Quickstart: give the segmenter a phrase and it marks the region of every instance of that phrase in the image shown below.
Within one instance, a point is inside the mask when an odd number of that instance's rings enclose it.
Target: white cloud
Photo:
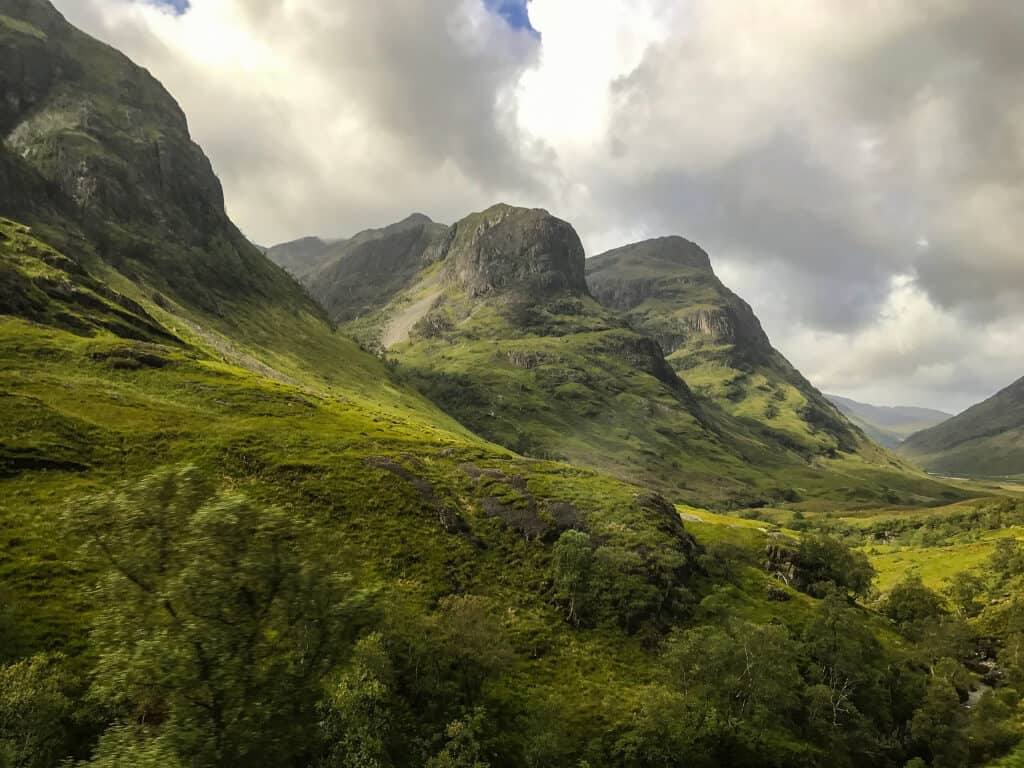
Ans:
[[[904,401],[958,408],[1024,374],[1024,216],[1024,5],[996,0],[931,0],[854,4],[835,0],[532,0],[529,13],[542,38],[510,27],[476,0],[376,0],[364,3],[317,0],[197,0],[183,17],[131,0],[55,0],[71,20],[120,48],[153,71],[180,100],[223,181],[231,214],[252,237],[265,243],[311,233],[340,236],[420,210],[446,221],[499,199],[546,207],[577,225],[591,254],[633,238],[680,233],[704,244],[730,283],[755,306],[778,346],[823,387],[890,403]]]

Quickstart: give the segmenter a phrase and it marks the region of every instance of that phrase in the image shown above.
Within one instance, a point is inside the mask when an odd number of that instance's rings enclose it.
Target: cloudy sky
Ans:
[[[822,389],[882,404],[919,404],[956,412],[1024,374],[1024,4],[1006,0],[531,0],[322,0],[54,0],[69,19],[150,69],[178,97],[224,184],[231,215],[254,241],[269,244],[308,234],[343,236],[420,211],[447,222],[498,200],[545,207],[576,225],[590,254],[633,240],[677,232],[708,249],[720,275],[753,305],[777,346]]]

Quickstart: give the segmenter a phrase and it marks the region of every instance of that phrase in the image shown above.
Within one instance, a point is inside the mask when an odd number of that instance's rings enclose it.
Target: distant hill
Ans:
[[[1024,377],[990,398],[937,426],[910,436],[900,447],[901,453],[931,472],[958,476],[995,477],[1024,475]]]
[[[448,228],[421,214],[413,214],[401,221],[382,228],[365,230],[348,239],[327,241],[312,236],[269,248],[266,256],[290,272],[306,286],[310,294],[325,308],[334,322],[347,322],[388,301],[424,267],[427,250],[439,240]]]
[[[913,434],[935,426],[951,418],[952,414],[932,409],[909,406],[879,406],[863,403],[844,397],[829,394],[825,396],[870,437],[880,444],[891,449],[896,447]]]
[[[315,237],[304,237],[299,239],[265,248],[264,253],[272,261],[286,270],[300,280],[323,263],[328,257],[328,252],[334,243]]]

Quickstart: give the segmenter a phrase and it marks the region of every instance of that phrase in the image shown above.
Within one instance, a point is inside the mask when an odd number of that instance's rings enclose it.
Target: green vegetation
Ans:
[[[660,342],[670,364],[694,390],[781,447],[807,457],[854,453],[877,460],[861,435],[772,346],[749,305],[723,285],[712,270],[710,259],[697,245],[678,237],[668,237],[625,246],[587,260],[587,277],[593,293],[604,305],[624,312],[630,324]]]
[[[901,446],[900,452],[932,472],[946,475],[991,478],[1024,476],[1024,379],[1021,379],[987,400],[937,426],[914,435]]]
[[[810,394],[794,396],[794,407],[818,425],[799,420],[799,429],[812,436],[813,448],[775,430],[765,430],[764,421],[722,408],[718,400],[697,397],[689,387],[694,370],[681,371],[686,383],[668,365],[656,343],[631,328],[620,313],[597,304],[581,287],[582,249],[571,227],[543,212],[497,206],[459,221],[431,253],[434,261],[409,280],[407,288],[341,328],[371,350],[384,350],[400,379],[420,391],[472,431],[522,454],[584,465],[659,489],[680,499],[732,508],[773,504],[820,504],[821,499],[848,505],[899,503],[910,505],[935,504],[959,497],[958,491],[909,468],[860,437],[826,401],[809,410],[807,397],[822,398],[792,369],[788,375]],[[851,442],[847,453],[839,449],[838,439]]]
[[[872,589],[875,529],[920,548],[953,545],[961,523],[981,539],[1018,525],[1018,501],[984,499],[933,511],[910,506],[968,494],[857,454],[796,460],[730,414],[698,400],[665,363],[657,347],[581,290],[582,264],[560,262],[573,248],[571,228],[534,210],[526,230],[500,230],[524,261],[453,276],[434,264],[421,273],[430,290],[394,298],[427,303],[409,338],[391,349],[398,366],[366,353],[336,331],[303,291],[241,238],[223,214],[217,184],[170,97],[125,58],[68,27],[43,0],[0,0],[0,11],[21,23],[0,25],[0,61],[35,56],[43,81],[15,83],[36,105],[26,115],[19,96],[0,106],[19,155],[0,150],[0,269],[0,692],[0,765],[16,767],[223,766],[328,767],[833,766],[980,765],[1009,751],[1020,736],[1020,693],[1024,691],[1024,553],[1006,535],[979,572],[955,578],[941,593],[923,580],[902,580],[880,597]],[[515,223],[516,211],[498,206],[445,235],[448,248],[476,248],[482,222]],[[155,144],[175,159],[159,184],[140,154]],[[672,503],[684,498],[736,508],[736,517]],[[534,230],[565,248],[547,251],[527,236]],[[87,125],[63,112],[70,102],[88,110]],[[781,505],[741,509],[744,498]]]

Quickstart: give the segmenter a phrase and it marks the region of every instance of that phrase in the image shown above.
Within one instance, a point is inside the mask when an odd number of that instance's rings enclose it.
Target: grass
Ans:
[[[589,466],[622,478],[658,488],[676,500],[730,507],[785,503],[818,509],[823,499],[834,505],[862,505],[896,500],[913,505],[942,503],[958,492],[901,464],[877,449],[868,448],[856,453],[830,452],[837,444],[822,431],[811,458],[796,438],[779,441],[779,430],[766,432],[754,414],[761,407],[752,399],[734,415],[680,387],[657,351],[623,323],[621,317],[584,296],[525,302],[513,294],[470,301],[450,286],[412,331],[410,340],[387,351],[402,379],[417,388],[473,432],[523,454]],[[434,284],[441,265],[432,265],[390,303],[343,328],[373,348],[388,323]],[[792,385],[785,396],[793,401],[792,408],[778,416],[778,430],[807,428],[792,415],[807,403]],[[771,389],[757,396],[779,403]]]
[[[46,33],[41,30],[37,27],[23,20],[0,14],[0,26],[6,30],[16,34],[30,37],[40,41],[45,41],[47,37]]]
[[[1024,527],[1015,527],[1002,530],[987,532],[978,538],[972,537],[968,540],[954,540],[947,545],[931,547],[899,546],[871,546],[864,548],[878,572],[877,586],[880,591],[886,592],[910,573],[919,574],[926,586],[941,591],[947,584],[949,579],[960,573],[980,569],[990,557],[998,540],[1006,538],[1024,539]]]

